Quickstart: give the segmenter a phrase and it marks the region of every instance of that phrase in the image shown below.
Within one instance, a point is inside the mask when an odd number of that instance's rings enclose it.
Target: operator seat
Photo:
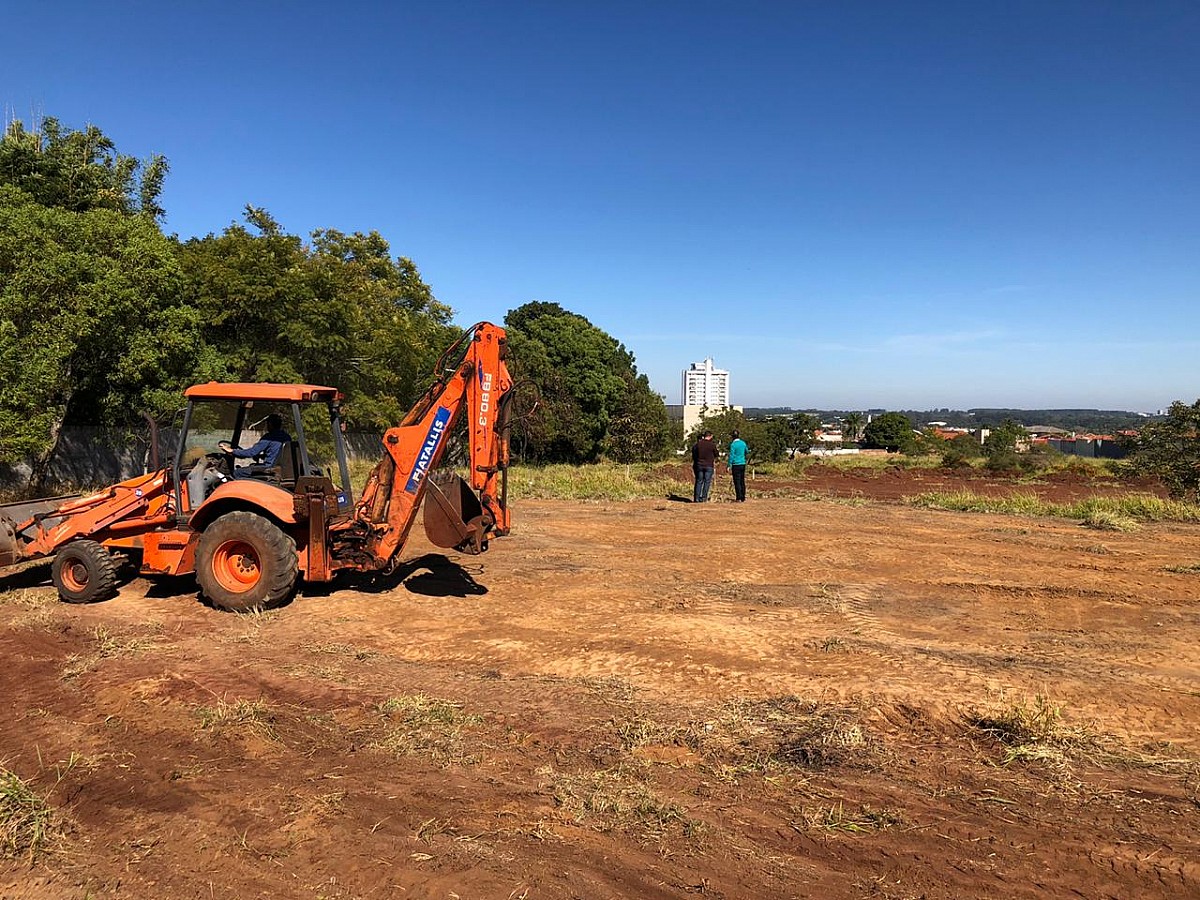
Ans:
[[[281,447],[274,471],[281,487],[290,490],[294,490],[298,473],[300,469],[297,443],[291,440]]]

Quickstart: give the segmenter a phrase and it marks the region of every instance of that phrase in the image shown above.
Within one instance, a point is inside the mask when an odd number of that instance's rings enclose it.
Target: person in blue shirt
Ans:
[[[745,502],[745,472],[748,453],[748,446],[740,437],[736,429],[732,434],[732,440],[729,447],[728,462],[735,490],[736,502]]]
[[[292,441],[291,436],[284,430],[282,417],[273,413],[264,419],[268,430],[259,441],[249,448],[241,449],[229,448],[225,451],[234,458],[251,459],[257,460],[253,465],[233,469],[234,478],[252,477],[265,473],[276,466],[283,447]]]

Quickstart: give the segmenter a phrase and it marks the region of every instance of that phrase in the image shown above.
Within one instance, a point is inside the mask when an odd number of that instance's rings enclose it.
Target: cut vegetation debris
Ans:
[[[635,833],[652,840],[658,840],[675,831],[689,837],[697,835],[701,829],[700,823],[688,817],[686,809],[661,797],[642,781],[640,772],[636,767],[620,766],[615,768],[581,774],[570,774],[547,768],[537,773],[547,780],[545,788],[553,796],[556,806],[573,822],[601,831],[617,830]]]
[[[854,707],[822,704],[788,695],[758,700],[740,699],[727,702],[707,716],[681,724],[665,724],[648,711],[612,723],[626,751],[653,745],[681,746],[699,755],[716,776],[729,780],[752,774],[765,775],[837,765],[866,765],[881,749],[860,724],[858,711]]]
[[[988,712],[973,710],[964,717],[969,726],[992,737],[1004,747],[1002,761],[1004,765],[1017,761],[1040,761],[1055,764],[1064,763],[1070,755],[1099,750],[1099,741],[1094,733],[1082,726],[1068,726],[1062,720],[1062,707],[1051,702],[1044,695],[1037,695],[1032,702],[1025,701]]]

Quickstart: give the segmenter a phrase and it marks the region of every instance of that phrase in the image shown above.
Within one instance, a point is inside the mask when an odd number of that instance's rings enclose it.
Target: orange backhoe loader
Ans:
[[[141,574],[195,575],[202,594],[216,607],[237,611],[264,608],[288,598],[301,576],[308,582],[328,582],[340,570],[387,571],[395,567],[423,500],[425,532],[435,545],[474,554],[486,551],[490,536],[508,534],[511,523],[507,500],[508,412],[512,383],[505,361],[506,337],[503,328],[480,322],[442,355],[438,378],[400,422],[383,435],[383,453],[356,503],[351,493],[339,393],[335,388],[304,384],[212,383],[189,387],[179,446],[173,464],[89,495],[0,506],[0,567],[53,556],[51,577],[63,601],[92,602],[115,596],[118,586],[118,553],[140,562]],[[240,466],[233,450],[269,415],[290,425],[271,464]],[[450,470],[438,469],[453,427],[465,411],[469,446],[469,483]]]

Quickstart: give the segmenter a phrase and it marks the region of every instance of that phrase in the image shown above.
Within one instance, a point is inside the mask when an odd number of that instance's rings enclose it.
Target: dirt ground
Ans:
[[[0,863],[0,898],[659,898],[1184,897],[1200,892],[1200,527],[1150,524],[1131,534],[1088,530],[1074,521],[935,512],[872,499],[862,487],[823,499],[775,497],[773,486],[751,482],[751,503],[727,503],[728,479],[718,480],[715,502],[521,503],[514,532],[482,557],[444,556],[414,539],[409,566],[389,579],[341,583],[331,593],[307,589],[285,608],[249,617],[220,613],[196,602],[194,583],[134,580],[111,602],[77,608],[56,603],[42,566],[0,580],[0,689],[9,702],[0,723],[0,760],[49,799],[58,835],[43,853]]]

